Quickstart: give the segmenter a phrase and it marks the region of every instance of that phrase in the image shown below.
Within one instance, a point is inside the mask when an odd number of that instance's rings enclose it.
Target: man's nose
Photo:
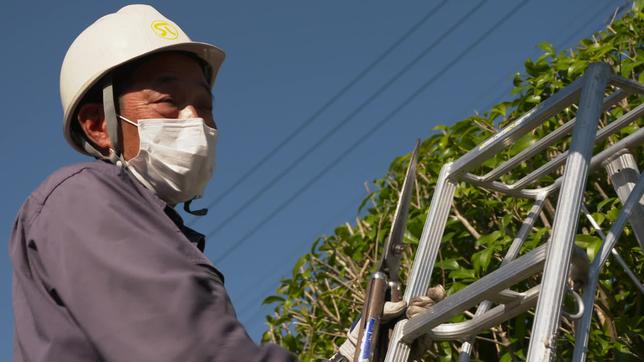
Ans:
[[[198,113],[195,107],[191,105],[187,105],[180,111],[178,117],[179,119],[196,118],[198,117]]]

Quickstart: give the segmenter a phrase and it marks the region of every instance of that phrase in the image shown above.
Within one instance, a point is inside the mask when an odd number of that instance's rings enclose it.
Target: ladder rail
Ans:
[[[583,294],[583,301],[585,308],[582,317],[577,324],[577,329],[576,340],[573,355],[573,361],[585,361],[587,352],[588,340],[593,310],[593,302],[598,282],[600,269],[607,259],[610,252],[614,247],[624,228],[624,226],[634,207],[641,202],[642,195],[644,192],[644,171],[640,176],[636,185],[630,194],[618,216],[608,233],[604,242],[603,242],[597,255],[590,266],[588,283]]]
[[[517,140],[528,132],[540,125],[544,121],[561,111],[574,102],[579,98],[583,84],[583,77],[576,80],[538,105],[516,120],[511,123],[502,130],[474,149],[468,152],[453,163],[452,171],[453,175],[459,175],[477,167],[486,160],[490,158]]]
[[[644,286],[637,277],[620,255],[615,248],[611,248],[611,253],[614,258],[634,284],[639,289],[640,293],[644,294]],[[586,217],[602,240],[602,242],[605,242],[606,236],[597,222],[584,205],[582,205],[582,210]],[[630,220],[632,221],[633,216],[635,209],[635,207],[631,213]]]
[[[604,162],[604,166],[613,187],[623,205],[626,201],[638,179],[639,171],[635,158],[630,152],[624,150],[621,152],[617,153],[615,157]],[[640,222],[644,219],[644,203],[640,201],[639,205],[634,206],[629,222],[637,240],[641,247],[644,251],[644,223]]]
[[[518,153],[507,161],[480,177],[481,181],[488,182],[496,179],[512,170],[522,162],[536,155],[563,138],[571,132],[576,122],[576,117],[563,125],[534,143],[534,144]],[[630,94],[626,91],[619,89],[604,99],[602,111],[605,111],[625,98]]]
[[[556,340],[561,312],[561,308],[579,216],[580,208],[587,179],[596,131],[601,113],[601,103],[611,70],[607,64],[595,63],[590,65],[582,78],[584,83],[580,98],[579,109],[563,177],[552,228],[552,233],[542,278],[542,284],[549,287],[542,289],[538,299],[527,356],[527,362],[548,361],[553,360],[556,350]]]

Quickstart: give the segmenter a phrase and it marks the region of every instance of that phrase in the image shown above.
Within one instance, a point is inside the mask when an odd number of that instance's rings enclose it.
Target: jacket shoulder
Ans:
[[[12,232],[12,244],[18,244],[17,242],[25,238],[26,234],[48,203],[52,203],[52,199],[61,198],[65,199],[68,206],[82,207],[82,200],[87,197],[86,189],[91,189],[94,193],[104,196],[109,194],[112,190],[123,188],[124,184],[122,180],[123,172],[119,167],[99,161],[76,164],[60,168],[45,179],[27,198],[19,210]],[[61,201],[53,201],[53,208],[59,211],[52,214],[57,218],[67,218],[66,208],[58,207]]]
[[[93,186],[107,185],[121,178],[123,171],[119,168],[113,165],[100,161],[81,163],[63,167],[54,172],[39,185],[29,197],[30,201],[43,205],[54,192],[58,192],[73,191],[80,184],[91,184]]]

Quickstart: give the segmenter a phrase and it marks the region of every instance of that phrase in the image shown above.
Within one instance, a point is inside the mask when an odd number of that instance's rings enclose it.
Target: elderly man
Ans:
[[[293,361],[295,356],[275,345],[256,346],[237,319],[224,287],[222,275],[204,255],[204,236],[184,225],[174,207],[182,202],[187,212],[204,215],[205,210],[190,211],[189,203],[200,196],[213,173],[217,129],[212,113],[211,88],[224,57],[223,51],[211,45],[191,41],[179,27],[150,6],[132,5],[99,19],[78,36],[67,52],[61,71],[60,86],[64,117],[64,134],[70,145],[78,151],[100,160],[71,166],[55,172],[32,193],[19,212],[10,244],[14,270],[13,302],[15,319],[14,361]],[[333,360],[341,361],[353,358],[356,335],[354,330]],[[383,320],[403,313],[406,303],[386,303]]]
[[[10,247],[14,267],[15,361],[293,361],[295,356],[275,345],[257,346],[248,336],[236,317],[223,285],[223,277],[203,254],[204,236],[185,226],[173,207],[200,197],[212,173],[217,130],[212,114],[211,88],[224,55],[222,51],[211,45],[191,41],[179,27],[149,6],[133,5],[99,19],[78,36],[67,52],[61,71],[61,94],[64,111],[64,133],[71,146],[102,161],[69,166],[54,173],[32,193],[20,211],[14,229]]]

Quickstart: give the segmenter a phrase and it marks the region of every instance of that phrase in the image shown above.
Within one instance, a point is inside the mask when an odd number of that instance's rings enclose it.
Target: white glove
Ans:
[[[339,347],[338,352],[340,354],[350,361],[353,359],[359,335],[359,327],[361,323],[360,319],[351,330],[347,334],[347,338],[343,344]],[[406,304],[403,300],[398,302],[385,302],[383,309],[383,314],[380,321],[384,323],[402,315],[406,308]]]
[[[446,294],[445,290],[442,285],[438,285],[434,287],[429,289],[428,288],[426,295],[422,296],[418,296],[411,299],[408,307],[406,311],[406,315],[408,319],[410,319],[419,314],[429,309],[430,307],[444,299]]]
[[[404,301],[396,302],[386,302],[383,308],[383,314],[380,322],[385,323],[400,316],[406,311],[406,317],[410,319],[418,314],[427,310],[432,306],[445,298],[446,292],[442,285],[438,285],[428,289],[426,295],[415,297],[410,300],[409,307]],[[347,334],[347,338],[343,344],[338,348],[338,353],[349,361],[353,359],[358,339],[360,320],[356,324]],[[413,350],[418,352],[422,355],[431,345],[431,340],[421,337],[415,343]],[[421,357],[412,356],[410,360],[415,360]]]

